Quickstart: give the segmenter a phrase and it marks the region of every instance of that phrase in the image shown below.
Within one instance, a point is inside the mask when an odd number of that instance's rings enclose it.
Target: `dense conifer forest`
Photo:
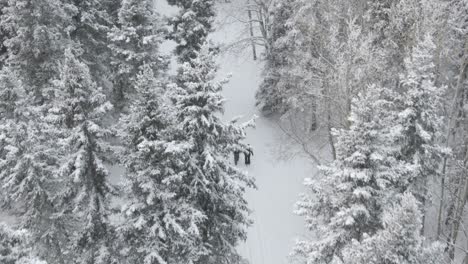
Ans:
[[[296,166],[317,168],[304,177],[302,193],[295,193],[295,204],[286,210],[299,216],[303,230],[295,239],[288,258],[274,260],[270,263],[333,264],[468,264],[468,0],[43,0],[0,0],[0,264],[264,264],[242,250],[260,225],[270,235],[294,225],[286,220],[272,229],[267,223],[278,220],[258,213],[258,206],[278,208],[277,218],[288,217],[279,204],[260,202],[261,193],[282,200],[281,191],[293,187],[293,175],[283,175],[292,185],[276,183],[275,166],[282,166],[294,174]],[[250,80],[242,70],[233,73],[246,83],[235,88],[239,97],[233,97],[228,77],[220,70],[234,63],[225,57],[231,52],[237,58],[246,55],[244,67],[259,66],[261,70],[253,73],[260,81]],[[283,139],[274,142],[295,153],[282,165],[264,152],[268,136],[273,130],[282,134]],[[227,119],[225,105],[233,104],[237,115],[247,114],[241,102],[255,102],[255,115]],[[274,256],[276,248],[252,247],[249,251]],[[264,180],[270,177],[274,185],[269,190]],[[258,120],[260,134],[253,132]],[[280,147],[271,151],[284,155]]]

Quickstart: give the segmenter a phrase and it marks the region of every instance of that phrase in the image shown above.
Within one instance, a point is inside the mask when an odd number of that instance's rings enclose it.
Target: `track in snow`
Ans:
[[[280,153],[275,153],[280,145],[282,134],[275,122],[261,116],[255,107],[255,93],[261,80],[262,62],[253,61],[250,46],[242,52],[227,52],[223,54],[219,61],[221,67],[219,73],[222,77],[232,72],[231,80],[224,88],[224,95],[227,100],[225,107],[225,120],[241,115],[248,119],[255,115],[260,116],[256,121],[256,128],[248,131],[247,142],[253,146],[254,154],[250,167],[246,168],[251,176],[256,178],[258,189],[248,191],[247,198],[250,208],[254,211],[251,217],[255,222],[249,230],[248,239],[245,244],[240,245],[241,253],[253,264],[283,264],[288,263],[288,256],[292,249],[296,238],[304,236],[305,232],[302,218],[293,214],[293,207],[303,189],[302,181],[313,173],[313,164],[305,158],[297,157],[287,161],[280,160]],[[237,10],[243,10],[241,0],[234,1],[228,4],[220,4],[218,11],[217,28],[212,38],[215,42],[229,45],[241,38],[245,38],[245,25],[237,20],[241,14],[236,14]],[[240,166],[245,166],[241,155]]]
[[[254,153],[250,167],[243,166],[243,158],[241,154],[240,166],[245,168],[249,174],[256,178],[257,190],[249,190],[246,197],[253,212],[250,218],[255,222],[249,229],[247,241],[238,247],[241,253],[252,264],[286,264],[296,238],[304,236],[305,232],[302,218],[293,214],[294,203],[298,200],[299,194],[304,191],[302,183],[304,178],[308,177],[314,172],[313,165],[309,160],[299,157],[286,161],[281,161],[278,146],[285,143],[281,141],[282,134],[275,122],[261,116],[255,107],[255,93],[261,80],[262,62],[253,61],[249,45],[246,49],[223,53],[219,60],[220,69],[219,74],[220,79],[232,73],[230,81],[224,88],[223,92],[227,101],[225,105],[225,120],[229,120],[240,115],[244,116],[245,121],[256,115],[260,117],[256,121],[256,128],[248,130],[247,142],[252,145]],[[215,31],[211,36],[211,40],[222,45],[228,46],[242,38],[246,38],[245,24],[240,21],[246,21],[245,0],[231,0],[231,3],[220,3],[218,7],[218,15]],[[157,7],[159,12],[166,15],[174,14],[177,10],[167,4],[166,0],[157,0]],[[162,47],[162,51],[168,53],[173,49],[174,45],[166,42]]]

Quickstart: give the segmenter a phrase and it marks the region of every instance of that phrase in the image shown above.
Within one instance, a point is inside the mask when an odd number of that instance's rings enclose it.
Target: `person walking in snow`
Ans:
[[[240,155],[240,151],[239,150],[235,150],[234,153],[234,161],[235,165],[237,165],[239,160]]]
[[[252,156],[254,155],[253,152],[252,148],[250,144],[248,144],[246,150],[244,152],[245,163],[246,165],[250,165],[251,161],[250,158],[252,154]]]

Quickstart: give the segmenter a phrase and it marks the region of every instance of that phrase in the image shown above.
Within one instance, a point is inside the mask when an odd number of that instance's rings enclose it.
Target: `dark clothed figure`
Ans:
[[[234,161],[235,165],[237,165],[239,160],[240,155],[240,151],[236,151],[238,150],[234,151]]]
[[[251,161],[250,158],[252,154],[252,156],[254,155],[253,152],[252,148],[250,146],[245,150],[244,154],[245,162],[246,165],[250,165]]]

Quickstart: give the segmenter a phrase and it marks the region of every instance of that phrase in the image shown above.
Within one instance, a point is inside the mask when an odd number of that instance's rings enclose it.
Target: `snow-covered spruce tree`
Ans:
[[[143,67],[136,80],[137,98],[134,102],[129,115],[124,118],[125,135],[124,140],[126,147],[123,160],[126,168],[126,178],[125,191],[129,200],[124,204],[123,215],[124,220],[118,231],[123,241],[125,263],[137,264],[142,263],[153,264],[166,263],[170,264],[195,262],[202,253],[203,247],[197,243],[200,235],[198,227],[206,217],[192,205],[192,201],[185,196],[183,185],[185,181],[184,172],[176,169],[184,165],[184,160],[180,158],[186,150],[185,141],[179,145],[171,143],[172,133],[172,127],[171,110],[163,100],[163,89],[156,79],[152,67],[148,65]]]
[[[443,155],[447,152],[442,146],[438,145],[441,140],[444,122],[441,111],[443,107],[443,98],[445,91],[445,87],[436,87],[434,83],[434,70],[433,55],[435,47],[430,36],[427,35],[414,47],[410,57],[405,60],[406,73],[401,78],[401,82],[402,96],[395,102],[398,106],[399,116],[397,125],[395,130],[400,133],[398,142],[401,146],[401,155],[399,158],[405,161],[419,166],[419,172],[415,177],[411,186],[410,186],[416,197],[421,201],[423,206],[426,198],[427,181],[432,177],[438,175],[439,168]]]
[[[18,219],[18,226],[28,230],[30,235],[29,240],[35,252],[46,260],[56,260],[48,263],[64,263],[61,257],[65,232],[59,219],[53,217],[55,210],[53,203],[53,195],[57,187],[57,179],[53,178],[53,173],[56,169],[57,159],[56,147],[47,132],[50,128],[44,121],[41,111],[41,107],[32,107],[35,98],[33,92],[28,93],[19,79],[9,68],[4,67],[0,76],[0,84],[3,88],[0,97],[1,112],[0,139],[0,180],[2,188],[2,204],[8,213],[15,215]]]
[[[0,91],[0,119],[3,121],[18,118],[18,114],[17,112],[18,108],[22,107],[26,96],[26,92],[22,83],[18,80],[19,78],[15,72],[9,67],[4,67],[0,72],[0,84],[2,88]]]
[[[173,27],[170,37],[172,39],[178,44],[176,48],[175,52],[180,62],[188,62],[196,56],[196,55],[201,49],[212,29],[212,25],[215,14],[214,8],[215,0],[168,0],[169,4],[176,6],[180,8],[179,14],[171,18],[169,22]]]
[[[3,181],[9,176],[10,172],[15,166],[17,160],[14,149],[11,145],[15,143],[13,131],[14,132],[15,125],[20,123],[21,119],[19,114],[24,112],[22,108],[24,103],[25,91],[22,85],[18,80],[18,77],[13,73],[9,67],[5,67],[0,72],[0,85],[2,88],[0,91],[0,118],[1,122],[0,129],[0,181],[2,181],[1,187],[3,185]],[[4,190],[0,195],[0,199],[4,202],[8,200],[8,193]]]
[[[0,24],[0,68],[1,70],[8,56],[8,51],[5,45],[4,46],[4,41],[9,38],[9,34],[7,30]],[[8,1],[1,1],[0,4],[0,21],[3,21],[2,17],[4,13],[3,9],[7,7]]]
[[[35,98],[35,104],[42,104],[44,100],[43,90],[58,73],[57,63],[62,57],[65,43],[64,38],[65,30],[70,22],[70,17],[64,9],[62,3],[57,0],[40,0],[36,1],[22,0],[8,0],[7,6],[3,10],[0,23],[0,27],[7,32],[8,38],[3,41],[3,44],[8,51],[5,63],[7,63],[17,71],[19,77],[29,89],[33,90]]]
[[[28,230],[31,235],[30,242],[34,251],[46,260],[55,259],[56,263],[64,263],[61,257],[63,247],[61,238],[64,233],[60,221],[52,216],[55,211],[52,196],[57,187],[53,174],[56,162],[47,147],[49,143],[45,137],[41,127],[31,122],[22,122],[16,123],[8,122],[4,125],[11,125],[7,129],[2,125],[2,146],[2,151],[6,150],[6,153],[2,153],[2,186],[3,204],[9,208],[8,212],[14,214],[17,218],[20,227]]]
[[[154,1],[150,0],[123,0],[122,5],[118,13],[118,25],[112,29],[108,36],[110,41],[109,45],[113,53],[114,62],[112,62],[113,80],[113,93],[114,99],[117,105],[125,104],[129,99],[128,97],[135,93],[137,78],[137,74],[141,71],[143,66],[151,68],[155,73],[160,69],[165,67],[165,62],[158,53],[158,48],[161,37],[160,31],[162,27],[155,9]]]
[[[390,263],[399,264],[437,264],[444,263],[443,249],[441,243],[432,243],[427,246],[424,239],[420,232],[422,225],[422,215],[416,198],[410,193],[400,194],[395,196],[393,201],[385,209],[382,217],[383,229],[379,230],[375,235],[371,236],[365,235],[361,242],[354,241],[350,248],[347,248],[344,253],[344,263],[351,264],[386,264]]]
[[[240,141],[244,136],[244,128],[233,124],[224,124],[220,119],[219,115],[223,110],[224,97],[220,94],[224,82],[216,82],[214,78],[217,70],[212,53],[205,47],[196,57],[182,66],[177,76],[177,82],[171,90],[175,108],[175,139],[173,143],[184,147],[178,156],[180,163],[177,172],[182,181],[180,194],[197,210],[203,214],[204,218],[197,227],[200,235],[200,244],[206,252],[195,263],[227,263],[239,257],[235,246],[242,240],[246,239],[246,228],[249,224],[247,203],[244,196],[247,187],[253,187],[253,180],[229,162],[233,149],[244,149],[245,147]]]
[[[112,78],[109,67],[112,58],[111,51],[109,47],[108,34],[114,25],[116,24],[117,12],[121,4],[121,0],[63,0],[63,5],[67,7],[67,11],[73,19],[69,27],[69,35],[72,41],[83,50],[81,57],[83,62],[87,64],[94,82],[105,89],[107,93],[111,89],[108,84]]]
[[[319,167],[322,176],[316,180],[308,179],[305,183],[311,192],[311,196],[304,195],[301,201],[297,203],[297,213],[306,217],[306,226],[318,236],[314,241],[302,241],[297,244],[295,250],[297,257],[304,258],[307,263],[347,263],[344,254],[344,250],[352,246],[354,241],[361,241],[368,236],[374,236],[378,231],[383,229],[382,213],[386,206],[391,200],[397,186],[406,183],[413,173],[413,167],[396,160],[393,156],[398,152],[398,148],[393,146],[393,138],[388,130],[396,117],[388,110],[393,108],[390,99],[395,95],[389,90],[371,86],[367,93],[354,100],[350,118],[350,129],[337,132],[336,150],[337,154],[336,160],[330,164]]]
[[[440,38],[436,32],[440,29],[440,25],[444,23],[443,20],[444,1],[436,0],[419,1],[403,0],[376,0],[369,3],[365,16],[366,20],[366,26],[372,33],[374,37],[373,46],[382,56],[379,63],[385,65],[381,68],[379,81],[389,87],[398,85],[400,81],[400,74],[406,70],[405,65],[405,58],[410,57],[414,47],[419,44],[421,38],[426,34],[430,34],[437,38]]]
[[[102,125],[102,117],[113,107],[106,100],[101,88],[97,87],[91,76],[88,68],[74,52],[80,52],[67,49],[65,53],[65,58],[62,68],[60,79],[55,82],[55,103],[49,114],[48,120],[53,122],[57,128],[57,137],[59,137],[60,152],[62,156],[60,170],[57,171],[57,177],[63,181],[63,186],[55,198],[61,209],[59,213],[71,230],[70,258],[75,263],[114,263],[114,256],[111,252],[110,242],[113,235],[113,228],[110,224],[108,218],[110,213],[109,204],[113,189],[109,182],[109,174],[103,164],[108,148],[105,138],[109,133]]]
[[[268,41],[271,46],[268,50],[270,50],[266,57],[266,63],[264,71],[264,79],[260,85],[259,89],[256,94],[257,104],[264,114],[284,113],[287,109],[285,94],[285,90],[290,89],[295,83],[290,77],[286,69],[290,70],[293,66],[293,61],[294,43],[287,35],[291,31],[292,27],[290,23],[286,23],[292,18],[294,4],[296,0],[279,1],[273,10],[271,30],[271,35]]]
[[[3,264],[47,264],[47,262],[41,260],[37,257],[33,255],[30,248],[28,248],[28,242],[29,236],[25,230],[16,230],[12,229],[5,224],[0,222],[0,262]]]

